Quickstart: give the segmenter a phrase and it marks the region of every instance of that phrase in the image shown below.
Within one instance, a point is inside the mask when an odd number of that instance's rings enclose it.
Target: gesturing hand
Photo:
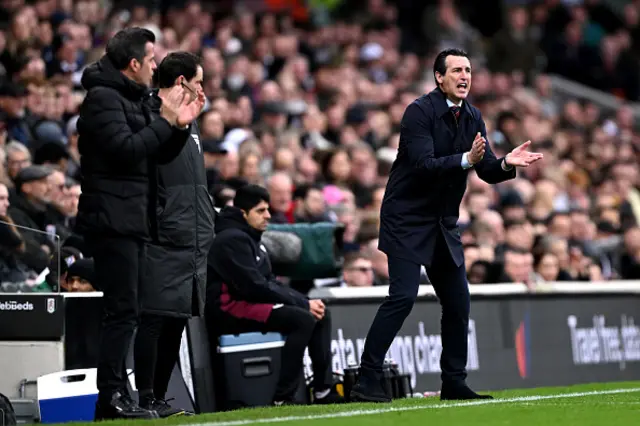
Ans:
[[[181,86],[174,86],[166,95],[162,96],[158,95],[162,98],[162,103],[160,111],[161,116],[165,118],[171,125],[175,125],[178,117],[181,106],[184,102],[186,96],[184,90]]]
[[[179,112],[176,123],[179,127],[185,127],[198,118],[205,104],[205,98],[204,93],[200,92],[197,97],[194,101],[189,103],[189,97],[185,97],[185,99],[180,107]]]
[[[521,145],[516,148],[506,155],[505,160],[507,166],[526,167],[543,158],[543,153],[536,153],[527,151],[527,148],[531,145],[531,141],[527,141]]]
[[[324,316],[325,310],[325,306],[323,302],[321,300],[317,299],[312,299],[314,300],[309,300],[309,307],[310,311],[317,320],[321,320]]]
[[[472,166],[473,165],[481,161],[484,155],[485,151],[485,144],[486,140],[482,137],[480,133],[478,132],[473,142],[471,150],[468,155],[468,160]]]

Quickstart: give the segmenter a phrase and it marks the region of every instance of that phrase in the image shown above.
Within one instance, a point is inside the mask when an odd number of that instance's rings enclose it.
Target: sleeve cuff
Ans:
[[[512,166],[507,166],[506,162],[506,158],[502,158],[504,159],[501,162],[501,166],[504,171],[509,171],[513,170],[514,167]]]
[[[468,152],[466,152],[462,154],[461,167],[464,169],[468,169],[472,167],[473,166],[469,163],[468,156]]]

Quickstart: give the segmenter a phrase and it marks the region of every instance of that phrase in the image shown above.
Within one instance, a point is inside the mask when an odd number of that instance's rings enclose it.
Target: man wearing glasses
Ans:
[[[374,275],[372,261],[362,254],[358,253],[350,253],[345,255],[343,271],[342,286],[351,287],[371,287],[374,283]]]

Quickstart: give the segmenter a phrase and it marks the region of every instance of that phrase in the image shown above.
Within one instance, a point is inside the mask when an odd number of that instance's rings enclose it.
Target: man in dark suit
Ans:
[[[471,66],[466,52],[451,48],[440,53],[435,60],[434,74],[438,87],[430,93],[422,96],[408,106],[401,123],[401,134],[398,155],[392,167],[381,209],[379,249],[387,254],[390,278],[389,295],[379,309],[368,334],[361,360],[360,376],[350,395],[353,400],[388,403],[391,399],[383,387],[382,370],[385,355],[417,298],[421,265],[425,267],[442,307],[441,400],[492,398],[474,393],[466,384],[467,341],[470,299],[464,264],[463,248],[457,223],[460,204],[466,188],[467,174],[472,167],[481,179],[493,185],[516,177],[515,167],[525,167],[541,158],[541,154],[527,152],[528,141],[500,159],[496,158],[486,140],[486,129],[480,111],[465,101],[471,85]]]

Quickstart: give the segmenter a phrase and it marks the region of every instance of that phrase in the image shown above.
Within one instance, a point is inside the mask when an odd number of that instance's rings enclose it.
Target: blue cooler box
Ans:
[[[284,345],[285,339],[280,333],[266,333],[255,332],[236,335],[224,335],[219,337],[218,355],[220,362],[218,366],[222,371],[222,377],[224,377],[224,394],[223,409],[236,409],[244,407],[254,407],[271,405],[279,377],[281,358],[281,349]]]
[[[95,404],[97,400],[98,390],[96,385],[97,369],[93,368],[58,372],[42,376],[37,379],[37,391],[41,423],[58,423],[76,421],[93,421],[95,413]]]

